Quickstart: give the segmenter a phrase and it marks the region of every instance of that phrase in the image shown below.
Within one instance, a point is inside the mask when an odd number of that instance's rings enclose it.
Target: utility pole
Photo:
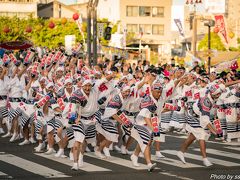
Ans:
[[[99,0],[89,0],[87,8],[87,50],[89,65],[93,64],[94,65],[98,64],[97,63],[97,7]],[[93,32],[91,30],[92,24],[92,19],[93,21]],[[92,33],[93,33],[93,37],[92,38]],[[93,51],[92,50],[93,47]],[[93,46],[92,45],[93,43]]]
[[[196,6],[203,3],[202,2],[201,0],[187,0],[186,3],[186,5],[191,5],[192,7],[192,4],[194,9],[193,14],[193,18],[192,22],[189,23],[192,23],[192,38],[191,49],[193,53],[193,54],[196,58],[197,42],[197,23],[196,10]],[[191,27],[191,24],[190,25]]]
[[[193,24],[192,39],[192,50],[194,57],[196,57],[196,53],[197,39],[197,22],[196,11],[194,10]]]
[[[92,0],[89,0],[89,2],[87,6],[87,55],[89,63],[90,66],[92,60],[91,51],[91,19],[92,3],[93,3]]]
[[[93,15],[92,13],[93,19],[93,65],[96,65],[97,63],[97,57],[98,59],[97,50],[97,7],[99,0],[95,0],[93,7],[93,13],[92,11]]]
[[[209,75],[211,72],[209,71],[211,71],[210,67],[211,69],[211,27],[214,27],[215,26],[215,22],[214,20],[210,20],[204,23],[204,25],[208,27],[208,71]]]
[[[210,71],[211,65],[211,53],[210,55],[211,47],[211,27],[209,24],[208,29],[208,52],[209,50],[208,54],[209,52],[208,59],[208,72],[210,76],[211,71],[210,73],[211,69]]]

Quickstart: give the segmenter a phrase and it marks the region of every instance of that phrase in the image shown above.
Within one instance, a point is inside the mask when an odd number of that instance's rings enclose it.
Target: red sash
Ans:
[[[151,118],[152,125],[153,127],[153,131],[154,133],[158,133],[159,131],[158,122],[158,118],[159,117],[155,116]]]

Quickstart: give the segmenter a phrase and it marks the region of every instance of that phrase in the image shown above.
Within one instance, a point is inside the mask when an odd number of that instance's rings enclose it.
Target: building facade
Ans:
[[[125,28],[127,32],[131,32],[135,33],[136,38],[139,39],[137,43],[140,43],[140,38],[143,45],[148,45],[151,49],[160,54],[161,58],[169,57],[171,50],[171,14],[172,0],[146,0],[148,1],[140,0],[103,0],[99,2],[98,9],[98,18],[107,18],[111,21],[116,22],[120,20],[121,31],[123,32]]]
[[[141,38],[153,51],[158,52],[159,60],[165,61],[170,58],[171,54],[171,14],[172,0],[150,0],[146,1],[132,0],[121,0],[120,7],[120,17],[122,25],[126,27],[128,32],[133,32],[141,37]]]
[[[38,17],[47,18],[64,18],[62,17],[68,18],[72,18],[72,15],[78,11],[68,6],[57,1],[52,1],[52,2],[45,4],[39,4],[38,7]]]
[[[226,9],[225,16],[227,20],[228,25],[230,29],[230,30],[234,32],[235,36],[240,38],[240,1],[238,0],[226,0]]]
[[[11,17],[16,16],[20,18],[26,18],[30,16],[35,17],[37,17],[37,1],[35,0],[0,0],[0,16],[6,16]]]

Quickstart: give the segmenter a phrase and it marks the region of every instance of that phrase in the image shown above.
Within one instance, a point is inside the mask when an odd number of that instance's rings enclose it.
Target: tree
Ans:
[[[220,51],[226,51],[226,49],[220,38],[217,33],[213,33],[212,31],[211,36],[211,49],[214,49]],[[200,42],[198,46],[198,50],[203,51],[208,50],[208,34],[205,35],[205,36]]]
[[[126,42],[127,45],[131,43],[135,40],[136,40],[135,36],[136,36],[134,32],[128,32],[127,31]]]
[[[45,46],[49,48],[56,48],[60,44],[64,44],[66,34],[67,35],[76,35],[76,42],[83,42],[83,38],[80,32],[76,23],[72,19],[66,21],[65,17],[63,23],[62,19],[51,19],[47,20],[39,18],[34,18],[30,16],[28,19],[20,19],[15,16],[11,18],[9,17],[0,17],[0,42],[12,41],[19,40],[29,40],[33,42],[37,46]],[[115,33],[117,30],[119,22],[115,24],[109,22],[108,19],[102,19],[98,21],[106,23],[104,27],[106,27],[109,23],[112,27],[112,33]],[[87,34],[87,25],[84,21],[82,25],[82,30],[84,34],[86,42]],[[101,43],[107,46],[109,41],[104,40],[104,38],[101,38]],[[50,21],[54,23],[55,27],[51,29],[49,26]],[[26,27],[31,27],[32,31],[30,32],[26,32]],[[3,29],[10,28],[10,32],[6,33]]]
[[[58,44],[64,44],[65,39],[65,35],[75,35],[76,37],[76,41],[79,42],[83,42],[83,38],[79,32],[78,26],[76,24],[73,20],[69,20],[64,24],[62,24],[61,19],[54,19],[46,20],[39,18],[34,18],[30,17],[27,19],[20,19],[16,17],[11,18],[7,17],[0,17],[0,42],[20,40],[28,40],[33,41],[34,45],[41,46],[45,46],[50,48],[54,48],[58,46]],[[49,28],[49,23],[52,22],[56,25],[53,29]],[[7,27],[10,29],[10,32],[6,33],[2,30]],[[84,31],[85,26],[86,28],[86,23],[83,23],[83,31],[86,38],[86,31]],[[26,27],[31,27],[32,31],[30,32],[26,32]]]

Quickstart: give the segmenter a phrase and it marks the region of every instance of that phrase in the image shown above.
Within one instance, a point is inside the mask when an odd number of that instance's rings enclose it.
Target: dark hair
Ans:
[[[103,70],[103,64],[97,64],[98,67],[102,70]]]
[[[146,66],[146,60],[143,61],[143,66]]]
[[[118,68],[114,66],[113,67],[112,66],[110,70],[118,73]]]

